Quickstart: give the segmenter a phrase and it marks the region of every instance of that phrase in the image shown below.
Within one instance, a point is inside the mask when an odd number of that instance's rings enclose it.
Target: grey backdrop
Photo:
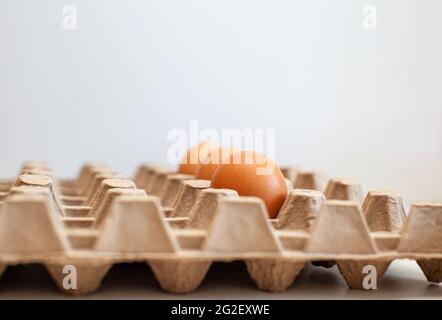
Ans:
[[[442,8],[442,2],[437,0],[312,0],[306,1],[208,0],[138,0],[76,0],[69,2],[50,0],[0,0],[0,177],[14,176],[24,159],[48,160],[59,176],[74,175],[83,160],[101,160],[130,175],[140,161],[166,162],[167,134],[172,128],[187,128],[190,120],[199,120],[202,127],[221,128],[272,128],[277,130],[277,161],[283,164],[294,163],[308,169],[321,169],[332,175],[357,177],[366,188],[386,188],[398,191],[408,200],[442,200]],[[373,3],[378,8],[378,28],[372,32],[362,29],[362,7]],[[78,30],[62,29],[62,7],[70,3],[78,9]]]

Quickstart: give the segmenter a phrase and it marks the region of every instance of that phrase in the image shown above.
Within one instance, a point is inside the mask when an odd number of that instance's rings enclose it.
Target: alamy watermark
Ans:
[[[77,288],[77,270],[75,266],[73,265],[65,265],[63,268],[62,273],[66,275],[63,278],[62,285],[65,290],[76,290]]]
[[[362,286],[364,290],[377,290],[378,279],[377,270],[375,266],[371,265],[365,265],[362,269],[362,273],[366,275],[362,278]],[[65,290],[75,290],[78,288],[77,283],[78,278],[77,277],[77,268],[73,265],[65,265],[62,270],[62,273],[65,275],[62,280],[62,285]]]
[[[231,163],[236,164],[243,163],[247,164],[252,163],[260,165],[257,169],[257,175],[266,175],[274,173],[274,164],[269,161],[265,162],[249,153],[242,157],[238,152],[227,158],[221,153],[215,153],[216,156],[207,157],[208,152],[204,148],[210,148],[210,145],[218,145],[227,148],[248,151],[253,151],[265,155],[270,159],[275,160],[276,156],[275,144],[276,140],[276,133],[274,129],[253,128],[237,129],[226,129],[218,130],[211,128],[200,128],[198,121],[190,121],[188,129],[179,128],[175,128],[169,131],[167,135],[167,139],[171,144],[167,151],[167,160],[171,165],[175,165],[184,161],[191,164],[206,163],[220,164],[223,163]],[[208,144],[201,149],[192,150],[192,154],[187,158],[183,158],[188,150],[192,147],[197,145],[202,142],[208,142]]]
[[[371,265],[367,265],[363,267],[362,272],[362,273],[367,275],[363,277],[362,287],[366,290],[377,290],[377,270],[375,266]]]
[[[376,30],[377,28],[377,7],[373,5],[367,5],[362,8],[362,12],[363,16],[362,25],[363,29],[367,31],[372,30]]]
[[[75,30],[78,28],[78,24],[77,9],[74,5],[67,5],[62,8],[62,16],[63,14],[62,25],[63,29],[68,30]]]

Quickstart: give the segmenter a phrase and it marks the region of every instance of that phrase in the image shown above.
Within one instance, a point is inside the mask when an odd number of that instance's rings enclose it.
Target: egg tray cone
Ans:
[[[263,201],[253,197],[240,197],[234,190],[210,189],[208,181],[194,179],[157,166],[142,165],[133,181],[121,178],[107,166],[89,163],[84,166],[75,180],[54,180],[50,168],[43,164],[28,162],[23,166],[20,176],[14,181],[2,181],[0,199],[0,276],[8,265],[35,263],[43,264],[60,289],[67,294],[79,295],[96,291],[113,264],[125,262],[144,262],[149,265],[162,289],[168,292],[185,293],[195,290],[204,279],[213,261],[245,261],[248,272],[259,289],[274,292],[284,291],[292,284],[307,262],[336,263],[349,287],[362,289],[365,275],[364,267],[370,265],[376,269],[379,282],[392,260],[406,258],[416,260],[430,282],[440,282],[442,278],[442,204],[415,202],[406,218],[400,196],[384,191],[370,191],[364,199],[359,184],[347,179],[330,179],[324,191],[296,189],[290,192],[276,219],[269,219]],[[76,267],[76,288],[66,286],[66,267]]]

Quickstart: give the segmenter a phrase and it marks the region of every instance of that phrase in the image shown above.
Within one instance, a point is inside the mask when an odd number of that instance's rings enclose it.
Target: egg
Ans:
[[[210,153],[214,149],[218,147],[218,146],[212,143],[208,142],[203,142],[199,144],[192,147],[188,150],[179,166],[178,171],[179,173],[186,174],[194,175],[196,171],[201,163],[201,160],[205,159]]]
[[[218,149],[213,149],[210,153],[202,162],[198,167],[195,173],[195,177],[198,179],[202,179],[211,180],[213,175],[215,171],[222,162],[223,164],[223,160],[230,157],[234,153],[240,151],[236,149],[228,147],[219,147]]]
[[[223,163],[218,166],[213,175],[211,183],[211,188],[222,189],[232,189],[237,191],[240,196],[254,196],[262,199],[266,206],[270,218],[276,218],[287,196],[287,186],[286,181],[279,167],[272,161],[266,157],[258,153],[249,151],[235,152]]]

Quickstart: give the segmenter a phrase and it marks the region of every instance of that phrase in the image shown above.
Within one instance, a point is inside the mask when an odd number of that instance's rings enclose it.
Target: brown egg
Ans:
[[[210,153],[202,162],[198,167],[194,176],[198,179],[202,179],[211,180],[214,173],[218,166],[222,163],[224,159],[228,158],[234,153],[240,151],[236,149],[228,147],[220,147],[216,149],[213,149]]]
[[[280,169],[275,163],[259,153],[248,151],[235,153],[230,156],[227,163],[220,164],[213,175],[211,185],[212,188],[220,188],[236,190],[240,196],[253,196],[261,198],[265,203],[270,218],[276,217],[287,196],[287,187],[285,179]]]
[[[218,146],[209,142],[203,142],[199,144],[192,147],[188,150],[181,163],[178,170],[179,173],[194,175],[196,171],[202,160],[206,158],[210,153],[214,149]]]

